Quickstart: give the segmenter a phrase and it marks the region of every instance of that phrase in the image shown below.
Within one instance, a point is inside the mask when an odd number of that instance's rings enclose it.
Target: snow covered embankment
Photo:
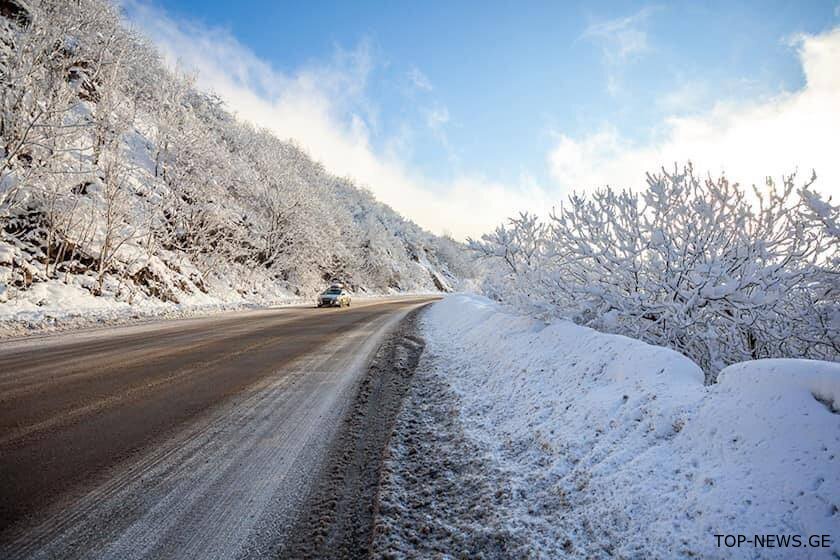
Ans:
[[[722,372],[716,385],[704,388],[701,368],[679,353],[620,336],[607,335],[560,320],[549,324],[506,313],[485,297],[451,296],[428,311],[424,321],[427,352],[446,365],[442,373],[460,399],[460,413],[467,435],[485,448],[494,472],[500,472],[515,499],[502,504],[514,534],[524,532],[539,557],[741,557],[745,558],[838,557],[840,547],[840,364],[805,360],[764,360],[733,365]],[[778,535],[831,534],[832,544],[829,549],[718,548],[715,534]]]

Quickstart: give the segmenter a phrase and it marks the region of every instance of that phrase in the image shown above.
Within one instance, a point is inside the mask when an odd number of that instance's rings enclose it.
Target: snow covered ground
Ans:
[[[152,318],[175,318],[244,308],[301,303],[305,300],[290,294],[280,293],[271,298],[256,293],[250,298],[231,290],[218,290],[212,295],[197,291],[189,296],[183,296],[179,302],[165,302],[152,297],[137,296],[131,303],[122,297],[118,297],[111,293],[95,297],[82,283],[86,277],[74,277],[69,284],[57,279],[33,284],[31,288],[20,292],[11,301],[0,301],[0,338],[22,336],[31,334],[86,327],[118,324]]]
[[[432,307],[422,320],[427,349],[420,367],[448,388],[469,445],[453,446],[481,459],[487,476],[500,491],[479,503],[492,511],[497,533],[524,537],[531,556],[543,558],[572,557],[669,558],[837,558],[840,554],[840,364],[805,360],[763,360],[726,367],[715,386],[703,386],[703,371],[692,361],[674,351],[620,336],[604,334],[560,320],[548,323],[514,315],[483,297],[456,295]],[[446,516],[447,500],[428,496],[428,490],[395,487],[393,474],[385,486],[385,528],[397,501],[416,495],[414,516],[430,520]],[[810,535],[830,535],[829,548],[725,547],[714,535],[740,535],[753,539],[755,535],[799,536],[805,545]],[[430,406],[414,397],[408,401],[392,447],[392,456],[406,458],[404,427],[433,420],[413,417]],[[391,550],[411,548],[411,538],[404,542]],[[522,555],[518,541],[514,555]]]
[[[48,306],[28,305],[13,306],[0,304],[0,339],[67,330],[72,329],[121,324],[150,319],[177,318],[258,307],[262,305],[245,301],[184,304],[153,302],[146,304],[130,304],[110,298],[94,298],[84,293],[80,293],[73,287],[57,283],[53,286],[40,285],[41,289],[60,293],[66,298],[63,305]],[[287,298],[274,300],[271,305],[278,305],[300,303],[300,299]]]
[[[84,283],[90,277],[74,276],[69,283],[59,280],[49,280],[33,284],[30,289],[19,291],[14,299],[5,302],[0,297],[0,339],[73,329],[122,324],[154,319],[171,319],[229,311],[289,305],[312,305],[315,297],[303,297],[279,290],[254,290],[244,293],[220,282],[213,286],[211,293],[206,293],[196,290],[188,294],[179,291],[179,302],[167,302],[138,293],[130,303],[123,297],[116,296],[117,289],[100,296],[94,296]],[[364,295],[354,294],[353,299],[357,301],[393,295],[426,295],[434,292],[419,290]],[[3,267],[0,265],[0,289],[3,289],[2,276]]]

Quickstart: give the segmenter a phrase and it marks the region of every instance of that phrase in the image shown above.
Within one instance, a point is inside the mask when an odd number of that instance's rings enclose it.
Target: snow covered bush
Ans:
[[[647,188],[639,192],[606,188],[587,194],[574,194],[544,222],[526,213],[469,245],[482,256],[498,263],[484,281],[489,295],[533,312],[564,315],[579,323],[676,349],[702,365],[710,382],[724,366],[744,360],[774,357],[797,357],[838,360],[840,348],[840,210],[812,189],[815,176],[797,188],[794,176],[785,177],[780,186],[769,180],[764,188],[749,191],[723,177],[701,179],[689,164],[685,169],[647,175]]]

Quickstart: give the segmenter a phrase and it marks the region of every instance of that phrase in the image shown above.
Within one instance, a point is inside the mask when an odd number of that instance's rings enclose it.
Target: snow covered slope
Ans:
[[[194,89],[190,78],[170,71],[147,41],[122,25],[116,5],[106,0],[45,0],[33,3],[13,3],[17,12],[0,11],[0,71],[5,89],[0,105],[0,322],[36,325],[65,315],[124,308],[183,307],[254,304],[310,297],[332,280],[341,280],[358,294],[449,291],[469,266],[461,243],[429,233],[380,202],[348,178],[334,176],[290,140],[283,140],[233,116],[216,96]]]
[[[703,372],[695,363],[674,351],[616,335],[605,334],[560,320],[548,323],[512,314],[484,297],[457,295],[433,306],[425,316],[426,358],[455,390],[467,434],[485,449],[497,487],[509,489],[511,500],[501,502],[512,533],[526,535],[538,557],[707,558],[837,558],[840,547],[840,364],[805,360],[761,360],[729,366],[721,373],[719,382],[705,388]],[[743,543],[740,548],[718,547],[715,535],[799,535],[804,543],[810,535],[831,535],[831,548],[757,548]]]

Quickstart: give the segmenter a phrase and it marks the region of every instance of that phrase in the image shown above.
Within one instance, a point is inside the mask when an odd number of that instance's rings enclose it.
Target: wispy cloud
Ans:
[[[424,91],[431,91],[434,89],[432,84],[428,77],[420,70],[416,67],[412,67],[410,71],[406,74],[409,81],[416,89]]]
[[[403,129],[378,152],[372,145],[371,130],[375,125],[376,106],[366,96],[369,78],[377,63],[371,48],[364,42],[349,51],[338,47],[330,60],[300,68],[293,73],[278,72],[224,29],[208,27],[194,22],[173,19],[160,9],[143,1],[127,0],[123,5],[130,21],[154,41],[170,65],[179,65],[196,74],[197,87],[217,92],[239,117],[272,131],[282,138],[292,138],[333,173],[354,178],[360,185],[369,188],[377,198],[424,226],[438,232],[447,231],[458,237],[477,236],[504,220],[514,208],[541,210],[547,197],[534,185],[505,185],[477,175],[460,176],[445,185],[429,180],[408,165],[403,149],[411,137],[411,131]],[[441,132],[450,119],[447,108],[440,106],[426,114],[426,125]],[[416,86],[428,90],[432,85],[419,70],[410,73]]]
[[[643,28],[648,18],[656,10],[651,7],[646,7],[630,16],[597,22],[590,25],[584,30],[582,37],[598,42],[602,47],[603,53],[610,61],[619,62],[624,61],[633,56],[646,52],[649,48],[647,37],[647,33]]]
[[[426,123],[427,127],[432,133],[446,153],[449,163],[457,166],[460,162],[457,152],[452,145],[449,140],[446,128],[450,121],[450,115],[447,107],[442,105],[438,105],[425,111]]]
[[[704,102],[711,97],[712,92],[708,82],[695,78],[690,79],[680,78],[676,87],[658,97],[657,104],[664,111],[670,114],[692,112],[703,105]]]
[[[450,117],[448,109],[444,106],[439,106],[426,111],[427,120],[427,124],[429,128],[435,131],[439,131],[445,125],[450,121]]]
[[[631,143],[613,127],[606,125],[596,132],[576,139],[562,134],[548,157],[553,178],[566,189],[582,189],[606,185],[638,187],[642,185],[645,172],[691,160],[701,169],[714,173],[725,172],[731,179],[747,184],[762,185],[766,176],[778,177],[797,170],[806,177],[814,168],[818,175],[816,189],[840,199],[840,162],[837,158],[838,131],[840,127],[840,75],[835,71],[840,65],[840,27],[823,34],[799,37],[796,47],[806,79],[804,88],[753,101],[719,102],[710,110],[690,116],[676,115],[665,119],[661,126],[663,132],[657,140],[641,145]]]
[[[607,72],[607,87],[609,92],[614,95],[620,92],[623,69],[626,65],[640,57],[651,50],[646,27],[648,20],[659,8],[655,6],[648,6],[629,16],[596,22],[589,25],[581,35],[581,38],[592,42],[600,47],[605,68]]]

